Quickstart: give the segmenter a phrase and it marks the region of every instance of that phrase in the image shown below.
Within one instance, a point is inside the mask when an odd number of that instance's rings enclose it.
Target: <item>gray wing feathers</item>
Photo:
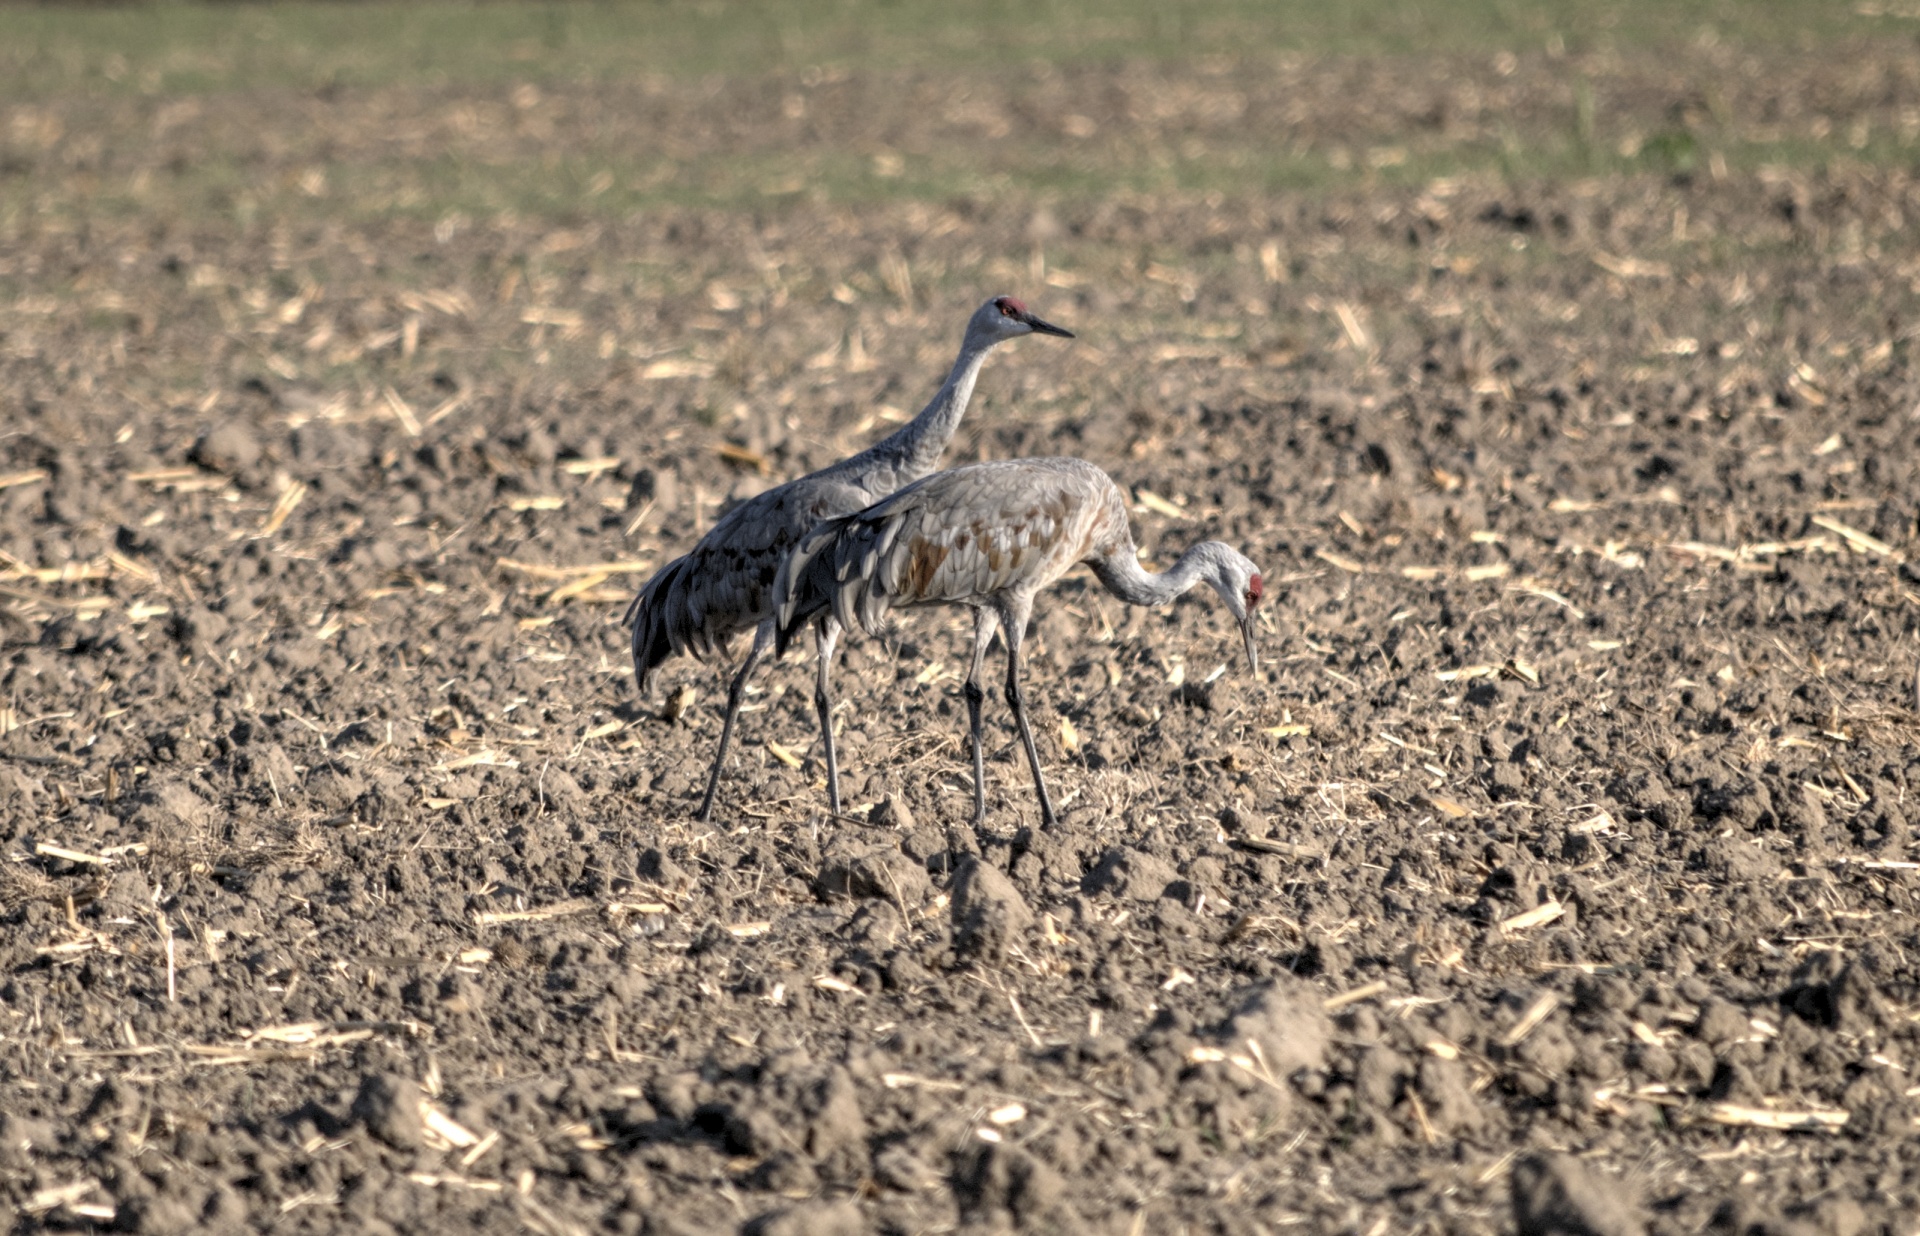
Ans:
[[[772,584],[789,550],[820,518],[858,510],[872,498],[867,492],[832,478],[805,477],[754,497],[726,514],[688,553],[666,565],[651,578],[627,611],[638,682],[642,694],[650,693],[654,671],[669,657],[686,652],[702,659],[727,649],[734,635],[759,625],[772,611]]]
[[[815,615],[830,608],[842,626],[877,633],[891,607],[927,603],[984,603],[1010,588],[1044,586],[1084,556],[1112,485],[1098,470],[1074,460],[1027,460],[972,465],[933,475],[858,513],[820,524],[805,537],[785,564],[775,588],[777,627],[784,641]]]
[[[776,624],[776,654],[784,655],[794,633],[823,611],[831,607],[842,580],[833,548],[840,533],[850,521],[850,517],[824,521],[803,537],[779,569],[772,593]]]
[[[777,650],[785,651],[795,633],[820,614],[830,610],[842,627],[877,633],[888,606],[885,591],[874,587],[880,543],[895,532],[875,508],[855,515],[824,521],[803,538],[780,569],[774,588]]]

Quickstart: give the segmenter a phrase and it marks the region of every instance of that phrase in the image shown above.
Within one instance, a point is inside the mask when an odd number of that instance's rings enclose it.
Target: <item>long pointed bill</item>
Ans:
[[[1047,334],[1067,338],[1075,338],[1074,334],[1067,330],[1047,322],[1031,314],[1027,314],[1021,320],[1037,333]]]
[[[1258,666],[1258,653],[1254,635],[1254,614],[1250,611],[1247,616],[1240,624],[1251,673],[1257,674]]]

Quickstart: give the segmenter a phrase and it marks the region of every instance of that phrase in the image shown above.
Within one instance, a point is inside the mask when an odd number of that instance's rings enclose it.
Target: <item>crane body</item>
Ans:
[[[650,697],[659,666],[676,654],[687,653],[701,659],[727,654],[736,635],[752,630],[753,640],[730,685],[721,736],[698,815],[704,821],[710,817],[722,768],[747,683],[756,664],[774,644],[771,592],[780,564],[803,535],[820,521],[858,510],[934,470],[965,413],[987,353],[1002,342],[1036,333],[1072,338],[1071,333],[1033,316],[1020,301],[1004,296],[987,301],[970,317],[958,358],[943,386],[912,422],[855,456],[763,492],[728,511],[690,551],[654,574],[626,611],[638,689]],[[831,806],[838,813],[840,800],[829,705],[829,663],[840,629],[829,614],[815,624],[819,656],[814,704],[820,715]]]
[[[1008,648],[1005,693],[1031,767],[1044,825],[1057,823],[1028,719],[1019,669],[1020,652],[1036,595],[1077,564],[1086,563],[1106,590],[1129,604],[1164,605],[1203,581],[1220,594],[1240,627],[1251,669],[1258,670],[1252,623],[1264,586],[1257,566],[1218,540],[1196,544],[1165,573],[1147,572],[1139,563],[1121,492],[1103,470],[1075,458],[1040,458],[972,464],[931,475],[856,513],[829,519],[800,539],[774,583],[776,647],[782,650],[804,624],[826,620],[877,635],[893,609],[938,604],[970,606],[977,616],[970,669],[964,688],[972,737],[976,827],[985,821],[985,788],[982,740],[983,660],[997,630]]]

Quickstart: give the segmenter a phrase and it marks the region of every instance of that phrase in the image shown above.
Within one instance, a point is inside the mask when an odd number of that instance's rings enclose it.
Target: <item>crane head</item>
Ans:
[[[1254,612],[1262,599],[1263,591],[1263,578],[1256,569],[1248,579],[1245,592],[1246,612],[1240,622],[1245,647],[1249,661],[1250,672],[1257,673],[1258,665],[1258,654],[1253,632]]]
[[[978,334],[995,343],[1035,333],[1073,339],[1073,333],[1043,320],[1030,312],[1022,301],[1010,296],[999,296],[982,305],[969,324],[969,335]]]
[[[1221,597],[1240,628],[1251,672],[1258,672],[1258,654],[1254,636],[1255,614],[1264,594],[1264,581],[1259,568],[1242,554],[1223,543],[1214,542],[1209,545],[1207,581]]]

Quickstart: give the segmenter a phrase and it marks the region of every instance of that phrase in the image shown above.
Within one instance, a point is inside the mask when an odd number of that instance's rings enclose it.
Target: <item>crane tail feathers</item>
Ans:
[[[882,545],[898,533],[889,524],[877,524],[856,515],[823,522],[807,535],[784,562],[774,590],[776,617],[776,647],[783,653],[799,630],[827,610],[845,630],[860,629],[873,636],[881,632],[890,601],[875,575],[883,563]]]
[[[683,582],[687,560],[683,558],[670,563],[654,576],[629,606],[624,618],[631,631],[631,644],[637,689],[643,697],[651,696],[655,674],[659,667],[677,651],[673,635],[673,617],[684,605]]]
[[[816,527],[803,538],[782,562],[773,587],[776,655],[783,656],[791,645],[794,634],[827,607],[832,591],[832,579],[821,579],[822,572],[831,569],[831,558],[821,560],[820,553],[832,538],[834,520]]]

